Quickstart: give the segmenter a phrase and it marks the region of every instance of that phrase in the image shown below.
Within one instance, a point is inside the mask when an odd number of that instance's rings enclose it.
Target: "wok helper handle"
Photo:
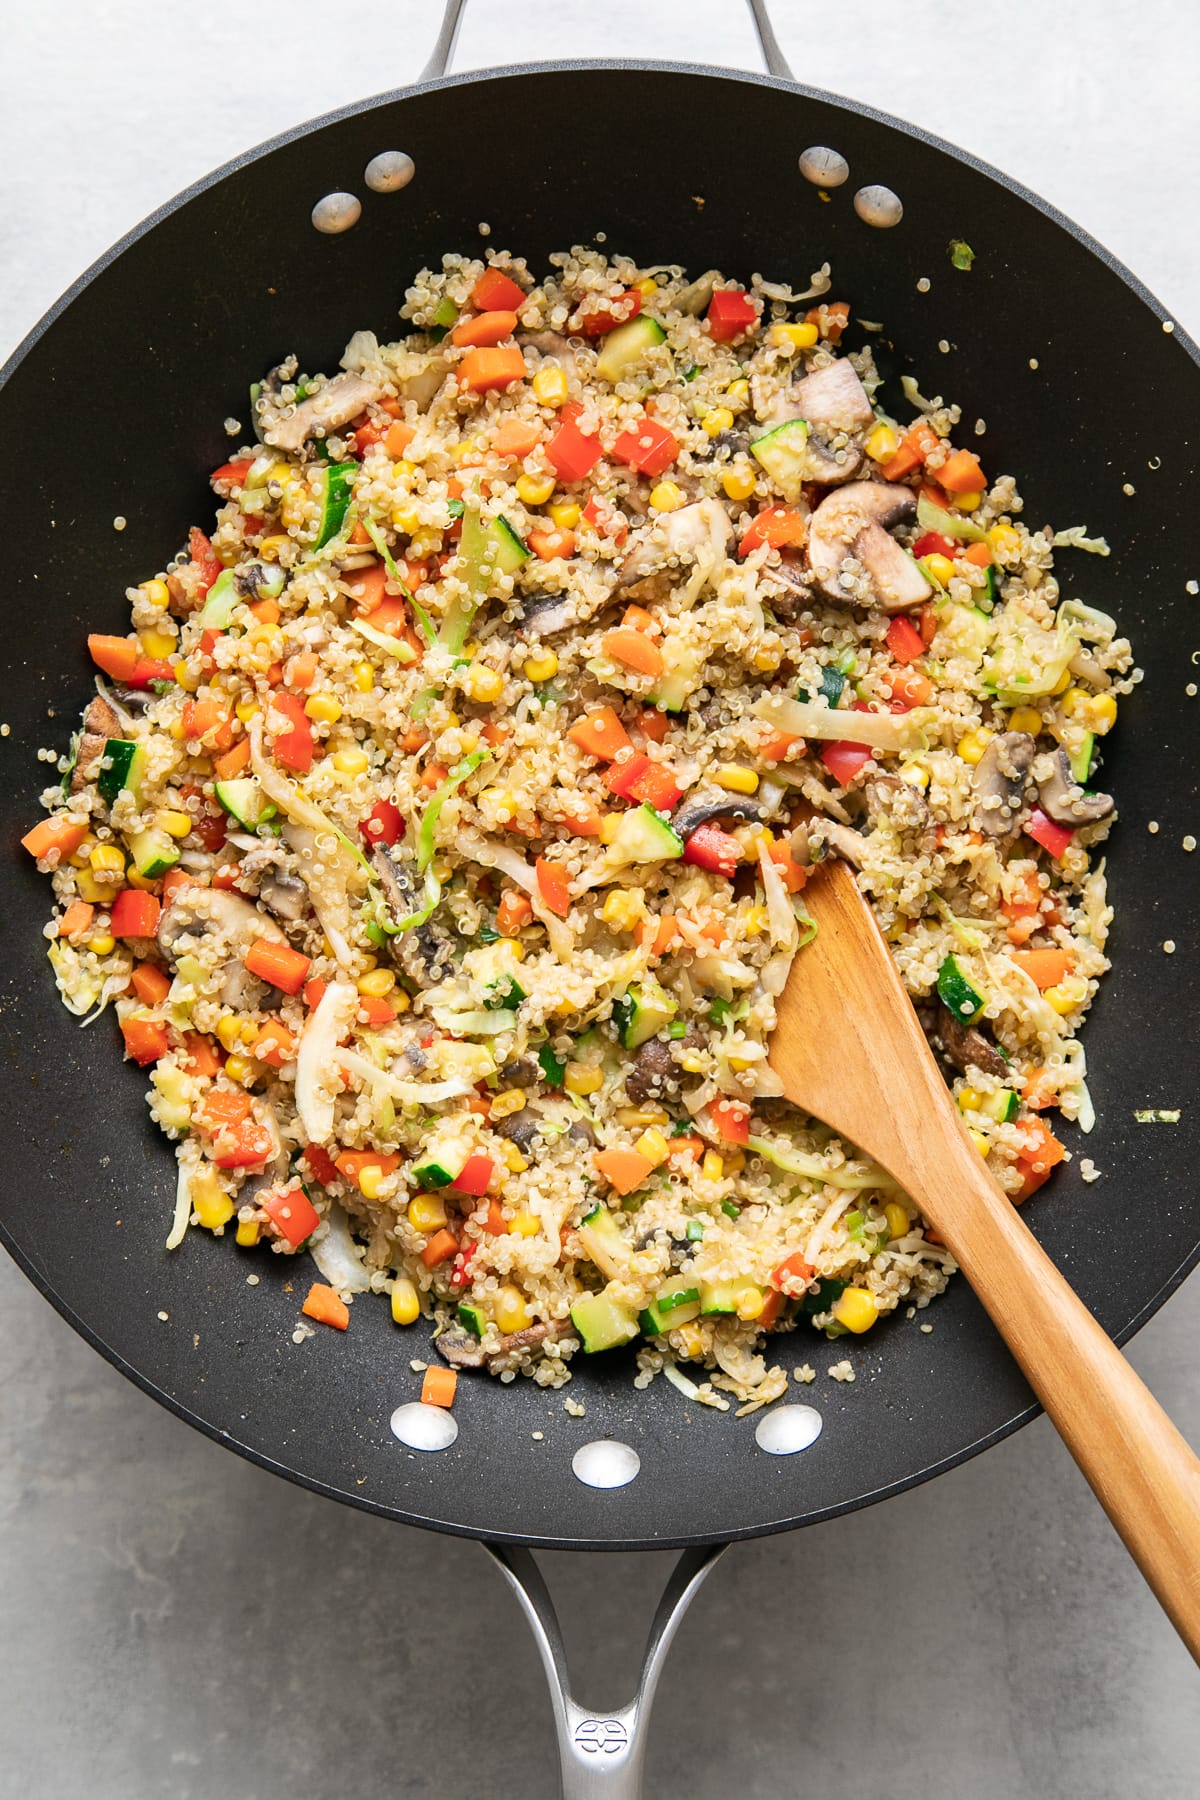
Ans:
[[[446,0],[442,20],[432,53],[419,78],[423,82],[440,78],[448,74],[467,0]],[[770,74],[780,79],[794,80],[794,76],[781,51],[773,31],[766,0],[747,0],[765,65]]]
[[[580,1707],[570,1692],[565,1647],[556,1610],[537,1562],[529,1549],[485,1542],[485,1547],[510,1585],[530,1624],[549,1684],[561,1765],[563,1800],[640,1800],[648,1720],[658,1681],[677,1628],[703,1580],[727,1546],[723,1543],[682,1552],[666,1585],[648,1637],[637,1695],[628,1705],[614,1712],[592,1712]]]

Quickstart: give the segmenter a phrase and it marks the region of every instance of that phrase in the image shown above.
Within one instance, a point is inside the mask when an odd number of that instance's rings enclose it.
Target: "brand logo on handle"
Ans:
[[[574,1739],[577,1748],[587,1755],[614,1755],[628,1747],[628,1734],[625,1725],[616,1718],[599,1719],[589,1718],[581,1721],[575,1730]]]

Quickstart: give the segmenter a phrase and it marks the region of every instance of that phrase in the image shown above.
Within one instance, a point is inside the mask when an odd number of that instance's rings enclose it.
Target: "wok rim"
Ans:
[[[538,61],[472,70],[384,91],[304,121],[245,150],[193,182],[141,219],[97,258],[53,302],[0,366],[0,391],[72,303],[134,245],[194,199],[284,146],[346,120],[416,96],[517,77],[593,72],[683,76],[738,82],[794,95],[855,114],[952,159],[995,182],[1062,231],[1105,266],[1164,325],[1199,369],[1200,345],[1131,269],[1067,214],[989,162],[919,126],[842,94],[768,74],[700,63],[601,58]],[[482,1529],[426,1516],[344,1491],[237,1440],[230,1431],[201,1417],[120,1354],[65,1300],[0,1219],[0,1241],[24,1275],[78,1336],[142,1392],[210,1440],[260,1468],[323,1497],[385,1519],[461,1539],[556,1550],[627,1551],[678,1549],[751,1540],[826,1522],[915,1488],[965,1463],[1024,1428],[1044,1411],[1035,1399],[996,1428],[930,1464],[880,1488],[816,1509],[800,1519],[777,1519],[718,1533],[704,1532],[622,1540],[561,1537]],[[1175,1293],[1200,1262],[1200,1241],[1112,1341],[1123,1348]]]

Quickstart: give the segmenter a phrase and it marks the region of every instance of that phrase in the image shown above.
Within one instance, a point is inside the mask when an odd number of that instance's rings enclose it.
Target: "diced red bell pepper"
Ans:
[[[1053,821],[1040,808],[1034,808],[1023,828],[1025,833],[1057,859],[1061,858],[1074,837],[1074,831]]]
[[[718,342],[730,342],[755,327],[759,318],[759,306],[746,291],[735,289],[718,289],[712,296],[707,313],[707,320],[711,337]]]
[[[739,542],[738,552],[743,558],[764,544],[777,548],[802,545],[807,535],[807,519],[798,509],[781,506],[773,506],[761,510],[754,519]]]
[[[583,334],[591,338],[598,338],[635,318],[641,313],[643,297],[637,288],[627,289],[624,295],[608,306],[583,313],[580,318],[580,327]]]
[[[460,1289],[470,1284],[472,1265],[478,1253],[479,1245],[477,1240],[471,1240],[455,1256],[450,1278],[451,1288]]]
[[[198,527],[192,527],[189,532],[188,548],[190,560],[200,572],[196,590],[202,595],[206,594],[221,573],[223,566],[214,553],[211,541]]]
[[[253,459],[247,458],[225,463],[211,472],[210,479],[211,483],[226,482],[238,485],[243,484],[253,464]]]
[[[874,753],[870,747],[847,740],[838,740],[824,744],[820,753],[822,761],[841,786],[847,786],[871,759]]]
[[[125,684],[136,689],[144,689],[155,681],[174,682],[176,678],[174,667],[168,659],[139,656]]]
[[[473,289],[470,297],[473,304],[479,311],[519,311],[526,298],[525,292],[508,276],[495,267],[489,267],[480,276]]]
[[[652,478],[657,478],[674,462],[679,450],[678,441],[666,427],[649,417],[644,417],[638,425],[621,434],[612,445],[612,455],[627,466]]]
[[[610,791],[619,797],[650,805],[660,811],[671,811],[678,804],[683,791],[676,782],[673,771],[666,765],[652,761],[648,756],[635,754],[610,765],[603,778]]]
[[[684,852],[685,860],[708,871],[732,878],[741,859],[741,847],[737,839],[711,821],[701,825],[687,838]]]
[[[297,1248],[309,1238],[320,1223],[320,1215],[298,1185],[279,1192],[271,1192],[260,1202],[281,1235],[292,1248]]]
[[[628,522],[624,514],[617,508],[607,503],[594,493],[583,509],[583,519],[600,535],[611,539],[618,545],[623,543],[628,533]]]
[[[585,479],[602,455],[602,447],[597,436],[584,433],[572,417],[561,423],[546,447],[546,456],[560,481],[569,484]]]
[[[288,722],[284,729],[276,732],[273,738],[273,749],[276,760],[283,766],[297,773],[306,773],[311,769],[314,756],[314,742],[311,724],[304,710],[304,702],[298,695],[287,692],[278,691],[272,694],[269,706],[271,712],[283,716]]]
[[[121,1028],[128,1054],[141,1066],[147,1066],[165,1055],[169,1047],[167,1028],[161,1021],[133,1014],[122,1021]]]
[[[303,1159],[315,1180],[323,1186],[327,1186],[338,1178],[338,1169],[335,1161],[321,1145],[309,1144],[303,1151]]]
[[[798,1251],[782,1261],[771,1273],[769,1279],[774,1287],[793,1296],[799,1295],[811,1280],[814,1272],[812,1267]]]
[[[151,938],[157,930],[162,907],[156,896],[140,889],[127,888],[118,893],[112,905],[110,930],[113,936],[121,938]]]
[[[910,619],[902,615],[896,615],[890,622],[886,635],[888,647],[896,661],[906,665],[923,656],[926,647],[920,632]]]
[[[393,846],[403,834],[405,827],[403,815],[393,802],[385,799],[376,803],[361,822],[360,831],[365,841],[371,845]]]
[[[218,1167],[260,1169],[278,1153],[277,1139],[254,1115],[250,1096],[243,1091],[230,1092],[214,1089],[208,1092],[193,1117],[197,1125],[211,1139],[210,1158]]]
[[[940,554],[952,560],[958,553],[959,547],[954,540],[931,530],[918,538],[912,547],[914,556],[919,559],[932,554]]]
[[[721,1098],[713,1102],[710,1108],[710,1115],[714,1126],[723,1140],[737,1144],[747,1144],[750,1133],[750,1110],[746,1102]]]
[[[570,898],[569,883],[561,865],[539,856],[535,863],[538,891],[543,904],[556,916],[565,918],[570,910]]]
[[[492,1158],[482,1153],[475,1153],[470,1156],[450,1185],[457,1192],[477,1197],[486,1193],[494,1171],[495,1165]]]

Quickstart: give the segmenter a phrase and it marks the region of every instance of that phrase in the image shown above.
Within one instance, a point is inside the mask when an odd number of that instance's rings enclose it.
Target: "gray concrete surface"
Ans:
[[[4,1259],[0,1266],[0,1797],[85,1793],[93,1800],[272,1800],[281,1795],[484,1793],[547,1800],[557,1791],[548,1710],[534,1653],[514,1605],[476,1548],[389,1526],[318,1500],[237,1461],[157,1409],[79,1342]],[[648,1792],[671,1799],[887,1791],[899,1799],[1190,1800],[1200,1788],[1200,1722],[1193,1668],[1044,1421],[973,1464],[870,1513],[730,1553],[689,1616],[663,1682],[650,1749]],[[435,1],[389,0],[366,53],[346,14],[309,0],[254,13],[153,5],[147,0],[6,0],[0,18],[9,76],[0,124],[0,351],[15,343],[62,287],[119,233],[210,166],[299,118],[408,78],[425,58]],[[1191,91],[1200,50],[1200,12],[1187,0],[1010,5],[999,28],[992,8],[845,3],[831,32],[828,10],[776,0],[779,35],[800,77],[912,117],[1010,170],[1080,220],[1137,270],[1194,332],[1200,324],[1197,134]],[[738,0],[689,0],[686,34],[665,3],[476,0],[462,39],[462,67],[539,54],[635,53],[749,61],[752,43]],[[581,1685],[602,1704],[621,1699],[666,1557],[549,1557],[549,1578],[570,1616]],[[1193,1375],[1200,1286],[1193,1282],[1137,1339],[1132,1359],[1194,1442],[1200,1443],[1200,1398]],[[295,47],[291,75],[264,92],[254,45]]]

